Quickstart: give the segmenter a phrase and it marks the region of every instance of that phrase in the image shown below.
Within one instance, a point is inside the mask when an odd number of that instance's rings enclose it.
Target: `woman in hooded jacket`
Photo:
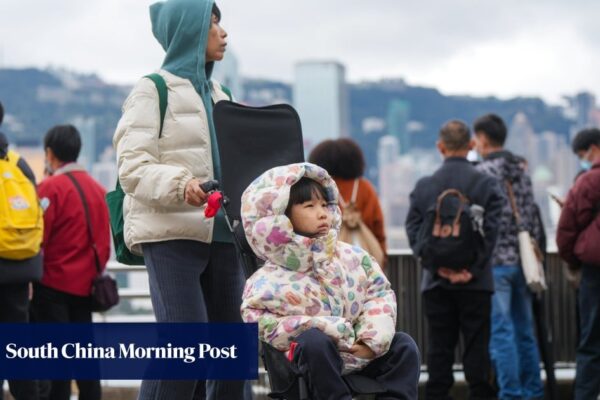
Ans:
[[[414,342],[407,334],[395,332],[396,314],[396,298],[389,282],[374,259],[363,249],[337,240],[341,223],[337,186],[325,170],[311,163],[300,163],[271,169],[259,177],[247,188],[242,197],[242,223],[249,243],[257,256],[265,260],[265,265],[247,280],[243,295],[242,314],[244,321],[258,323],[260,339],[281,351],[287,352],[289,359],[305,372],[314,399],[352,399],[351,393],[342,378],[343,374],[358,373],[378,380],[388,391],[381,399],[416,399],[420,366],[418,352]]]
[[[113,138],[118,160],[119,181],[126,195],[123,208],[125,242],[133,254],[143,255],[148,272],[151,299],[157,322],[241,322],[239,310],[244,277],[222,214],[211,220],[204,216],[206,195],[199,186],[206,181],[220,178],[220,162],[212,116],[213,103],[230,99],[222,87],[210,79],[214,64],[225,56],[227,34],[220,24],[220,11],[212,0],[168,0],[149,7],[153,34],[166,52],[163,64],[158,73],[166,83],[168,96],[166,114],[161,122],[158,91],[152,80],[144,78],[137,83],[124,103],[122,116]],[[139,399],[192,399],[195,391],[202,399],[205,395],[204,381],[142,381]],[[207,381],[206,396],[210,399],[244,399],[244,381]]]

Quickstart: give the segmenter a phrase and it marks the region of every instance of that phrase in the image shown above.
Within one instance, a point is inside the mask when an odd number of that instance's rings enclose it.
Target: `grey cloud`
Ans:
[[[600,47],[600,26],[596,20],[600,12],[600,2],[589,0],[570,1],[552,0],[488,0],[484,1],[468,0],[437,1],[375,0],[370,2],[351,0],[219,0],[223,14],[223,26],[229,31],[231,48],[235,49],[243,74],[291,80],[294,62],[308,58],[336,59],[346,63],[350,75],[356,78],[372,77],[381,71],[396,71],[400,75],[430,68],[472,48],[496,42],[508,42],[522,35],[547,29],[569,29],[577,32],[586,46],[595,50]],[[158,67],[163,54],[151,35],[147,9],[153,0],[56,0],[52,2],[27,0],[4,0],[0,20],[0,47],[3,51],[5,62],[16,65],[60,65],[87,72],[96,70],[110,79],[134,81],[136,77]]]

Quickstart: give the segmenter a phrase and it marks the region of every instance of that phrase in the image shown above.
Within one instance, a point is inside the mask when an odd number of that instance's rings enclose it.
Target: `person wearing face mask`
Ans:
[[[96,262],[103,268],[107,263],[110,253],[110,235],[108,210],[104,197],[106,193],[103,187],[91,177],[77,161],[82,144],[78,130],[73,125],[59,125],[50,129],[44,137],[47,176],[38,186],[38,194],[44,207],[43,274],[41,282],[35,285],[30,309],[32,321],[44,323],[92,323],[91,304],[89,300],[93,281],[98,274]],[[77,380],[80,400],[99,400],[101,396],[101,388],[99,380]],[[50,383],[49,400],[68,400],[71,396],[71,382],[67,380],[61,381],[55,380]],[[89,238],[88,225],[90,226],[93,237]]]
[[[125,243],[134,255],[142,255],[148,272],[151,300],[157,322],[242,322],[240,312],[241,299],[245,278],[223,216],[220,212],[215,218],[207,218],[204,213],[207,196],[199,186],[208,181],[221,179],[221,166],[212,114],[214,104],[223,100],[231,100],[227,90],[210,78],[216,61],[223,60],[227,44],[227,33],[221,26],[221,12],[212,0],[170,0],[153,4],[150,8],[152,33],[166,53],[161,67],[157,72],[167,85],[167,109],[161,124],[160,95],[152,80],[145,78],[139,80],[123,105],[123,114],[115,131],[113,143],[117,153],[119,182],[125,194],[123,206]],[[249,399],[244,381],[155,381],[143,380],[138,399],[190,400],[194,398],[223,399]]]
[[[586,171],[577,180],[569,192],[562,211],[557,230],[557,243],[559,254],[566,262],[571,270],[581,269],[581,278],[578,297],[580,316],[579,324],[580,336],[576,357],[575,400],[594,399],[600,394],[600,252],[597,247],[600,242],[600,130],[596,128],[581,130],[572,141],[573,152],[578,156],[582,169]]]
[[[497,179],[505,195],[505,199],[499,221],[498,238],[492,256],[493,273],[495,293],[492,298],[492,331],[490,343],[490,354],[496,371],[498,384],[500,389],[498,397],[502,399],[524,398],[529,399],[536,399],[544,397],[544,388],[541,380],[540,365],[540,356],[533,328],[532,294],[527,286],[521,266],[518,241],[518,229],[526,229],[539,244],[542,239],[542,230],[533,196],[532,183],[527,171],[527,161],[505,149],[504,144],[508,134],[504,121],[496,114],[488,114],[478,118],[474,123],[477,152],[483,157],[483,161],[477,165],[477,169]],[[514,194],[515,206],[520,216],[521,226],[518,226],[511,206],[510,191]]]

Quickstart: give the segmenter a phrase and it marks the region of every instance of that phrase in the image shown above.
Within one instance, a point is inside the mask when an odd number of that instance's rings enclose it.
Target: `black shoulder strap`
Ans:
[[[92,249],[94,253],[96,267],[98,274],[101,274],[101,269],[96,245],[93,239],[93,235],[91,225],[91,221],[89,212],[89,208],[82,189],[77,180],[73,177],[71,173],[64,174],[71,180],[77,191],[79,195],[83,205],[85,213],[87,224],[87,228],[88,234],[91,244]]]

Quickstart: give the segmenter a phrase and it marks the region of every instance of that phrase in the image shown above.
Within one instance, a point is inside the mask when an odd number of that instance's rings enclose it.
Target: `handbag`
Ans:
[[[531,236],[529,232],[523,228],[520,215],[516,205],[515,198],[511,182],[505,181],[513,214],[515,218],[518,228],[518,241],[521,264],[527,285],[532,292],[539,294],[548,288],[547,287],[543,265],[542,254],[536,241]]]
[[[354,183],[351,199],[348,205],[340,195],[340,204],[343,208],[342,217],[342,226],[340,231],[339,240],[362,248],[373,257],[382,268],[384,268],[385,256],[384,252],[376,237],[362,220],[361,213],[356,206],[356,201],[358,190],[359,181],[357,178]]]
[[[82,190],[76,179],[69,172],[65,175],[70,179],[77,190],[82,202],[84,208],[87,224],[87,229],[89,238],[94,255],[95,264],[97,275],[92,283],[91,292],[89,297],[91,310],[97,312],[103,312],[108,310],[119,303],[119,295],[116,281],[108,274],[102,272],[98,255],[96,243],[93,239],[93,235],[92,231],[88,205]]]

